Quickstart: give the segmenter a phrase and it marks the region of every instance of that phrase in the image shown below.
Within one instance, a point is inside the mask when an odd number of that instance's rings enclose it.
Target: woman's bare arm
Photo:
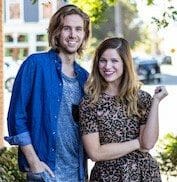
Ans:
[[[159,134],[159,104],[162,99],[168,95],[168,94],[165,88],[165,87],[160,86],[162,87],[157,87],[154,94],[151,109],[148,118],[147,122],[145,125],[141,126],[140,133],[140,143],[142,148],[147,149],[149,150],[153,148],[158,138]]]
[[[112,143],[101,145],[100,143],[99,134],[98,132],[90,134],[84,135],[83,134],[82,140],[83,138],[84,146],[89,157],[94,161],[104,161],[109,160],[116,159],[125,155],[131,152],[140,148],[139,140],[138,139],[134,139],[134,140],[121,143]]]

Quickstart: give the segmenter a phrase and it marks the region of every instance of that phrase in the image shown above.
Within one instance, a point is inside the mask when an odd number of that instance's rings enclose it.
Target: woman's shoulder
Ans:
[[[84,95],[79,105],[79,107],[80,111],[90,113],[90,112],[94,112],[95,110],[95,105],[92,101],[94,100],[90,97],[92,96],[86,95]]]
[[[138,96],[141,97],[151,97],[151,94],[148,92],[144,90],[140,89],[138,92]]]
[[[147,104],[149,106],[150,105],[152,101],[152,97],[151,94],[144,90],[139,90],[138,94],[138,98],[139,104],[140,102],[142,106],[143,105],[146,107]]]
[[[87,104],[91,103],[92,99],[90,95],[85,94],[82,99],[81,102],[81,104]]]

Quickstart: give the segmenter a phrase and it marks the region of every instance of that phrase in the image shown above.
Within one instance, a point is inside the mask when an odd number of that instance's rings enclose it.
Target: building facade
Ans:
[[[4,125],[3,118],[3,100],[4,102],[3,95],[3,0],[0,0],[0,149],[3,144],[3,129]]]
[[[30,54],[34,52],[43,51],[48,49],[48,44],[47,31],[49,20],[51,16],[58,8],[64,4],[64,2],[57,0],[47,1],[43,0],[39,0],[34,4],[32,4],[31,0],[4,0],[4,36],[4,51],[5,57],[11,57],[15,60],[22,60]]]

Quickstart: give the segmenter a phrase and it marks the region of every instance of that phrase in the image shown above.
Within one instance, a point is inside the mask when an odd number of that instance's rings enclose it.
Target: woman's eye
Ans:
[[[113,64],[114,63],[118,62],[120,61],[116,59],[112,59]]]
[[[106,63],[106,60],[102,59],[101,60],[100,58],[99,63]]]

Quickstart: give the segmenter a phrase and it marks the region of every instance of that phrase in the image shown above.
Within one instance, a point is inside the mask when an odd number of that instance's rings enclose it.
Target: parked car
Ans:
[[[11,59],[13,58],[9,57],[5,57],[4,60],[4,84],[5,88],[8,92],[12,92],[13,84],[17,73],[20,66],[22,62],[23,61],[18,60],[20,61],[15,61]]]
[[[135,65],[136,71],[138,75],[140,81],[146,84],[153,83],[160,83],[161,81],[161,73],[160,66],[157,60],[153,58],[149,57],[136,57],[134,58],[133,58]]]
[[[171,56],[164,56],[162,60],[162,64],[170,64],[171,65],[172,64],[172,60]]]
[[[171,65],[172,63],[172,57],[168,55],[159,55],[161,56],[156,56],[155,59],[157,59],[158,63],[161,64],[167,64]]]

